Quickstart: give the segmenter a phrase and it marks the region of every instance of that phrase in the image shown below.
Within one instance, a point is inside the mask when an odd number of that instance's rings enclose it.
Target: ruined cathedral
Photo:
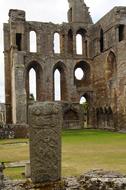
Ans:
[[[29,79],[29,73],[31,69],[34,69],[36,76],[36,101],[55,101],[55,88],[54,75],[56,70],[58,70],[60,74],[60,81],[61,99],[59,102],[62,106],[64,128],[83,128],[84,119],[81,107],[79,103],[81,97],[85,97],[88,103],[87,120],[87,126],[91,128],[96,128],[119,129],[126,128],[126,7],[115,7],[108,13],[100,19],[97,23],[93,23],[87,7],[83,0],[68,0],[69,5],[68,16],[68,23],[58,24],[30,21],[26,21],[25,16],[25,12],[21,10],[17,10],[13,9],[9,11],[9,22],[4,24],[4,46],[5,76],[6,123],[9,124],[21,126],[28,124],[28,106],[34,102],[30,100]],[[36,36],[36,52],[32,52],[30,49],[30,32],[34,32]],[[55,52],[54,43],[55,34],[59,35],[60,52]],[[78,53],[77,50],[77,36],[79,36],[81,40],[82,51]],[[75,74],[78,67],[83,73],[82,77],[78,79]]]

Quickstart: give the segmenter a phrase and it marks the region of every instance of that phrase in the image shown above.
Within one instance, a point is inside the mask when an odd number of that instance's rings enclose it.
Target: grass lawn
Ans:
[[[24,173],[25,168],[23,167],[17,167],[19,168],[16,167],[14,168],[9,168],[5,169],[4,174],[4,175],[9,177],[11,179],[23,179],[24,177],[23,178],[22,173]]]
[[[67,131],[63,131],[62,138],[62,176],[78,175],[89,170],[93,169],[97,169],[101,168],[107,170],[112,170],[121,172],[126,174],[126,134],[115,133],[97,130],[71,130]],[[18,161],[25,160],[29,159],[28,146],[28,139],[14,139],[12,140],[0,140],[0,161],[9,162],[13,162]],[[19,174],[23,172],[25,168],[15,168],[13,169],[6,169],[5,171],[6,175],[10,176],[13,178],[19,178],[20,176]]]
[[[7,162],[14,162],[24,160],[28,160],[29,158],[29,150],[28,139],[11,139],[7,140],[0,140],[0,161]]]
[[[97,169],[101,168],[101,169],[118,171],[126,174],[126,134],[115,133],[111,132],[102,131],[90,130],[79,130],[77,131],[65,131],[64,130],[63,135],[62,166],[63,175],[78,175],[86,171],[93,169]]]

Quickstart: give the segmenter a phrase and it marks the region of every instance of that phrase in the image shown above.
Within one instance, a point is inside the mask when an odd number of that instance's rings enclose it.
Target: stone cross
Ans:
[[[62,112],[61,105],[57,103],[53,102],[37,102],[39,103],[35,103],[29,107],[29,114],[30,136],[30,152],[31,174],[31,178],[34,184],[35,183],[51,182],[60,180],[61,176],[61,140],[62,118]]]

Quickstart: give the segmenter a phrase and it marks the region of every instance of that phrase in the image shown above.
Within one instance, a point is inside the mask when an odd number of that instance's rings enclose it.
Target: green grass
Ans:
[[[7,162],[14,162],[24,160],[28,160],[29,158],[29,152],[28,139],[11,139],[7,140],[0,140],[0,161]]]
[[[24,179],[24,176],[21,174],[24,173],[25,168],[23,167],[17,167],[19,168],[16,167],[14,168],[6,168],[5,173],[4,171],[5,176],[9,176],[10,179]]]
[[[109,170],[118,171],[126,174],[126,134],[122,134],[98,130],[71,130],[67,131],[63,131],[62,136],[62,176],[78,175],[89,170],[103,168],[101,169]],[[0,140],[0,161],[11,162],[25,160],[29,159],[29,147],[27,139],[15,139],[11,140]],[[23,171],[24,173],[24,168],[15,168],[13,169],[6,169],[6,175],[10,176],[13,178],[20,178]]]
[[[107,170],[112,170],[122,172],[122,173],[126,173],[126,134],[124,134],[109,132],[104,131],[88,130],[83,131],[79,130],[78,131],[74,130],[76,131],[64,131],[63,134],[63,148],[62,159],[62,163],[63,169],[62,167],[63,175],[64,175],[68,176],[72,174],[73,175],[78,175],[82,173],[91,169],[97,169],[101,168]]]

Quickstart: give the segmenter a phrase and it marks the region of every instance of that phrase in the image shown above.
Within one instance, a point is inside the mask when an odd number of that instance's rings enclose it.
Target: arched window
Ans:
[[[100,31],[100,52],[103,52],[104,48],[104,33],[102,28]]]
[[[60,53],[60,37],[59,33],[55,32],[57,33],[54,33],[54,53]]]
[[[83,39],[81,34],[77,34],[76,37],[76,52],[79,56],[79,54],[82,55],[83,53],[83,47],[82,43]]]
[[[79,56],[79,53],[81,56],[84,52],[85,50],[85,46],[84,48],[85,45],[84,43],[85,41],[85,35],[86,37],[85,33],[86,35],[86,30],[82,28],[81,28],[77,31],[76,36],[76,52]]]
[[[54,72],[54,100],[56,101],[60,101],[61,99],[61,75],[59,70],[57,68]]]
[[[80,104],[85,104],[87,101],[85,97],[83,95],[80,100]]]
[[[116,57],[114,53],[115,52],[110,51],[110,52],[107,57],[106,70],[105,71],[107,80],[108,80],[115,76],[117,71]]]
[[[66,74],[67,72],[66,67],[64,63],[59,61],[60,62],[58,62],[54,65],[53,72],[53,99],[55,100],[59,100],[66,101],[68,98],[67,87]]]
[[[26,69],[26,88],[27,98],[29,99],[33,99],[39,101],[43,101],[45,97],[44,93],[43,78],[43,73],[41,65],[37,62],[35,61],[33,61],[29,63]]]
[[[35,31],[31,31],[30,34],[30,52],[37,52],[37,43],[36,32]]]
[[[36,73],[34,69],[32,67],[29,72],[29,99],[34,100],[36,100]]]

